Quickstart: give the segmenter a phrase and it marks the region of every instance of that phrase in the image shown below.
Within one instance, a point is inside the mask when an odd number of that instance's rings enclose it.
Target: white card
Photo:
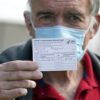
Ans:
[[[76,49],[76,41],[73,39],[55,39],[49,38],[51,39],[32,39],[33,55],[33,61],[37,62],[39,66],[39,70],[42,71],[59,71],[72,70],[76,70],[77,68],[77,64]]]

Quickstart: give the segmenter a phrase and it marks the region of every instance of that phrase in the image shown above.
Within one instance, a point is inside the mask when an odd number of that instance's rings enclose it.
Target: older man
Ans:
[[[89,41],[96,33],[98,29],[100,20],[100,16],[98,15],[99,5],[99,0],[29,0],[29,4],[31,13],[27,12],[24,13],[25,21],[30,34],[33,38],[67,38],[72,37],[76,40],[77,48],[77,54],[76,52],[78,62],[77,65],[77,71],[67,71],[69,70],[63,71],[43,72],[43,77],[42,78],[42,73],[38,69],[38,65],[34,62],[32,60],[32,51],[31,40],[30,40],[25,44],[23,44],[19,46],[12,47],[1,53],[0,58],[0,100],[11,100],[15,99],[20,100],[100,100],[100,64],[99,57],[93,54],[86,50],[87,45]],[[66,35],[62,35],[64,30],[65,34]],[[51,34],[50,33],[51,31],[55,33]],[[55,35],[56,31],[57,32],[59,33]],[[44,31],[47,30],[46,32]],[[33,88],[35,89],[30,89]]]

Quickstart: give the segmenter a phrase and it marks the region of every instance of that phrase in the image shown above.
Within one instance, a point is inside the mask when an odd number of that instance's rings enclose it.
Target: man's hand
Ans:
[[[36,84],[34,80],[37,80],[42,78],[42,73],[38,70],[38,66],[37,64],[30,61],[13,61],[11,62],[0,64],[0,100],[12,100],[17,97],[23,96],[27,94],[27,88],[35,88],[36,86]]]

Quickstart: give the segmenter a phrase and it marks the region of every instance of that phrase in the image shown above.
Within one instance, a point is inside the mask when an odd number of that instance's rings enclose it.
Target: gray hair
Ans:
[[[90,11],[91,15],[95,16],[96,15],[97,15],[99,11],[100,1],[100,0],[90,0]],[[31,11],[32,3],[33,0],[28,0],[29,8]]]
[[[100,1],[100,0],[90,0],[91,4],[91,14],[95,16],[96,15],[99,13]]]

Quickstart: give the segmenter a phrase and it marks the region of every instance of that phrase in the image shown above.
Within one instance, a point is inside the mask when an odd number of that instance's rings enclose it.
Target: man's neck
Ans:
[[[79,84],[81,79],[82,79],[83,75],[83,70],[84,72],[83,67],[81,63],[79,63],[76,71],[68,71],[54,72],[56,71],[52,72],[45,72],[44,75],[44,81],[52,86],[60,93],[65,97],[67,92],[68,95],[73,94],[74,97],[74,93],[72,93],[72,91],[75,92],[77,91],[76,90]],[[73,95],[69,96],[69,97],[73,97],[71,96]],[[75,91],[73,91],[74,89]]]

